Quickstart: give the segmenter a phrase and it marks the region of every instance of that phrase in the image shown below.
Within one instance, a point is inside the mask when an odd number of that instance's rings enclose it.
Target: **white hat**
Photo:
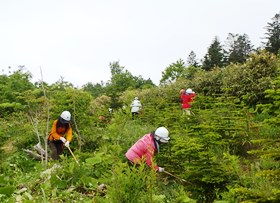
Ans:
[[[168,142],[170,138],[169,135],[169,131],[164,127],[161,127],[157,128],[154,134],[155,135],[155,139],[161,142],[166,143]]]
[[[61,119],[59,120],[63,123],[69,123],[71,119],[71,115],[69,111],[63,111],[60,116]]]
[[[190,88],[189,87],[186,91],[187,94],[189,94],[193,93],[192,89]]]

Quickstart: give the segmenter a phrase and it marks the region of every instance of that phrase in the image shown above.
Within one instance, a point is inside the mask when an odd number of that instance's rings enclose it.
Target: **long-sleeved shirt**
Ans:
[[[155,164],[153,164],[153,159],[156,152],[156,148],[153,135],[151,134],[146,134],[133,145],[126,153],[126,157],[131,161],[136,164],[139,164],[145,162],[151,167],[155,169],[157,171],[159,167]]]
[[[183,109],[187,108],[191,108],[191,102],[193,102],[193,100],[196,95],[195,93],[189,94],[183,94],[185,93],[181,94],[182,108]]]
[[[57,125],[58,119],[54,121],[52,127],[51,131],[49,135],[49,138],[47,138],[51,141],[52,140],[60,140],[60,137],[64,137],[64,135],[66,136],[66,140],[70,142],[71,142],[72,138],[72,129],[70,123],[68,128],[67,128],[64,126],[57,127]]]
[[[131,112],[138,112],[141,108],[142,106],[140,101],[138,100],[134,100],[130,106],[132,107],[131,110]]]

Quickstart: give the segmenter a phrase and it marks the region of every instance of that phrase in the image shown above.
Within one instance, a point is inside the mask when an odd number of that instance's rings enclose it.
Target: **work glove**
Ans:
[[[66,141],[67,140],[63,137],[60,137],[60,139],[64,144]]]
[[[70,145],[69,141],[66,141],[64,145],[65,145],[65,147],[69,148],[69,143]]]
[[[163,172],[164,170],[164,168],[160,167],[159,166],[158,172]]]

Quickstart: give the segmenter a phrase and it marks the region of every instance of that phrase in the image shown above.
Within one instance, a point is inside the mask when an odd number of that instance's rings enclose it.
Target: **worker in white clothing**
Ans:
[[[132,119],[136,118],[134,117],[137,116],[139,114],[139,110],[140,111],[142,106],[140,100],[139,101],[138,97],[135,97],[133,101],[130,106],[131,106]]]

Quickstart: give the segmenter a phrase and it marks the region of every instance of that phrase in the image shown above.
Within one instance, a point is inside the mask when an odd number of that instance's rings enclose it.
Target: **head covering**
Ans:
[[[162,142],[162,143],[166,143],[168,142],[170,138],[169,135],[169,131],[164,127],[161,127],[157,128],[154,134],[156,140]]]
[[[186,91],[187,94],[192,94],[193,92],[191,88],[188,88]]]
[[[59,118],[59,122],[64,123],[62,124],[70,123],[71,117],[71,115],[69,111],[63,111],[60,116]]]

